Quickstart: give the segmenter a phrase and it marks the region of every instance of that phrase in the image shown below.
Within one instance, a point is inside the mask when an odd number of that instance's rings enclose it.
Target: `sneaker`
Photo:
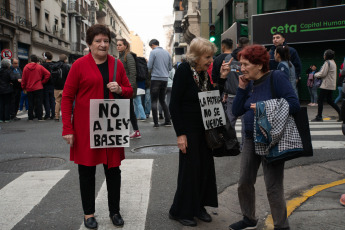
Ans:
[[[11,120],[16,121],[21,120],[21,118],[15,117]]]
[[[38,119],[39,122],[46,121],[43,119]]]
[[[130,139],[137,138],[141,138],[141,135],[138,129],[137,131],[135,131],[130,135]]]
[[[149,118],[150,115],[148,114],[146,114],[146,118]]]
[[[309,106],[313,106],[314,103],[308,103],[310,104],[306,104]]]
[[[257,227],[257,223],[258,222],[254,223],[247,218],[245,217],[244,216],[243,220],[237,222],[232,224],[229,226],[229,230],[236,230],[249,229],[247,230],[252,229],[256,229]]]
[[[323,119],[319,117],[315,117],[312,121],[311,119],[311,122],[323,122]]]
[[[155,128],[159,128],[160,125],[158,124],[154,124],[153,128],[154,127]]]
[[[318,104],[316,103],[314,103],[310,106],[318,106]]]
[[[342,194],[340,200],[340,204],[344,206],[345,206],[345,194]]]
[[[3,122],[8,123],[10,122],[10,120],[6,120]]]
[[[163,120],[164,119],[163,115],[160,114],[159,117],[160,120]]]
[[[170,122],[163,122],[165,123],[161,123],[160,126],[162,126],[171,127],[172,125],[172,123]]]

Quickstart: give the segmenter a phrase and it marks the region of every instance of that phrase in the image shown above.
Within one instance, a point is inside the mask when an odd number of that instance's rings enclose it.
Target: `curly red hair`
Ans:
[[[266,49],[266,48],[260,45],[249,45],[251,46],[246,46],[243,50],[238,53],[238,60],[240,60],[242,58],[247,59],[250,63],[258,65],[262,65],[262,69],[261,71],[265,73],[265,72],[269,71],[269,62],[270,58],[269,54]]]

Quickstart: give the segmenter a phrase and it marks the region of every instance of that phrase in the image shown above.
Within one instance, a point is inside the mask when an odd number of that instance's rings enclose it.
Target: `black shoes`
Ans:
[[[160,121],[161,120],[165,119],[164,118],[164,117],[161,113],[159,116]]]
[[[124,224],[124,222],[120,214],[121,213],[116,213],[118,214],[114,214],[112,217],[111,213],[109,216],[112,221],[113,224],[118,227],[122,227]]]
[[[207,213],[205,209],[203,209],[199,212],[201,213],[196,217],[199,219],[205,222],[210,222],[212,221],[212,217]]]
[[[86,228],[91,229],[96,229],[98,228],[98,224],[95,218],[96,217],[91,217],[86,220],[85,221],[85,216],[84,219],[84,224]]]
[[[159,124],[154,124],[153,128],[154,127],[155,128],[159,128]]]
[[[197,222],[193,219],[181,219],[177,217],[176,217],[169,213],[169,218],[173,220],[175,220],[181,223],[182,225],[192,227],[197,226]]]
[[[172,125],[172,123],[170,122],[165,122],[158,125],[161,125],[159,126],[171,127]]]
[[[313,120],[310,121],[312,122],[323,122],[323,119],[320,117],[316,116]]]

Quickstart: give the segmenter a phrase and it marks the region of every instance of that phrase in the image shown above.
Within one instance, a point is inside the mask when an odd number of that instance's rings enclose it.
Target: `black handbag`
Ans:
[[[212,155],[215,157],[232,156],[236,156],[240,154],[240,146],[237,138],[235,129],[232,126],[226,115],[226,125],[205,131],[206,142],[209,148],[212,149]]]
[[[307,111],[307,107],[300,107],[300,110],[296,113],[292,115],[294,119],[299,135],[300,135],[303,147],[303,151],[289,152],[289,154],[282,156],[278,158],[264,158],[266,159],[268,163],[278,163],[283,161],[287,161],[293,159],[301,157],[309,157],[313,156],[313,150],[310,131],[309,122]],[[270,78],[271,89],[272,97],[274,100],[276,97],[276,93],[275,93],[273,81],[274,71],[271,71]]]

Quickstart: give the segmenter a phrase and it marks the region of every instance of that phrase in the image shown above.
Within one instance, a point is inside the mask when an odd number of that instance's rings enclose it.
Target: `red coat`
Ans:
[[[62,135],[74,134],[74,145],[70,149],[70,160],[75,162],[77,164],[88,166],[94,166],[100,164],[108,164],[108,168],[117,167],[121,165],[121,161],[125,158],[123,147],[119,148],[108,148],[90,149],[90,131],[89,127],[90,121],[90,99],[104,99],[103,82],[103,78],[91,54],[91,53],[77,60],[72,66],[68,75],[63,91],[61,106],[63,127]],[[127,78],[125,70],[121,61],[117,60],[117,71],[116,80],[122,89],[122,98],[129,98],[133,95],[133,90]],[[115,60],[112,56],[108,55],[109,82],[113,81],[114,66]],[[71,123],[72,109],[72,104],[75,99],[75,107],[73,113],[73,120]],[[112,93],[109,93],[109,98],[114,99]]]
[[[43,84],[44,84],[49,80],[50,76],[50,72],[42,66],[36,63],[31,63],[27,64],[24,68],[22,76],[22,80],[21,85],[23,90],[30,92],[38,90],[43,89]]]

